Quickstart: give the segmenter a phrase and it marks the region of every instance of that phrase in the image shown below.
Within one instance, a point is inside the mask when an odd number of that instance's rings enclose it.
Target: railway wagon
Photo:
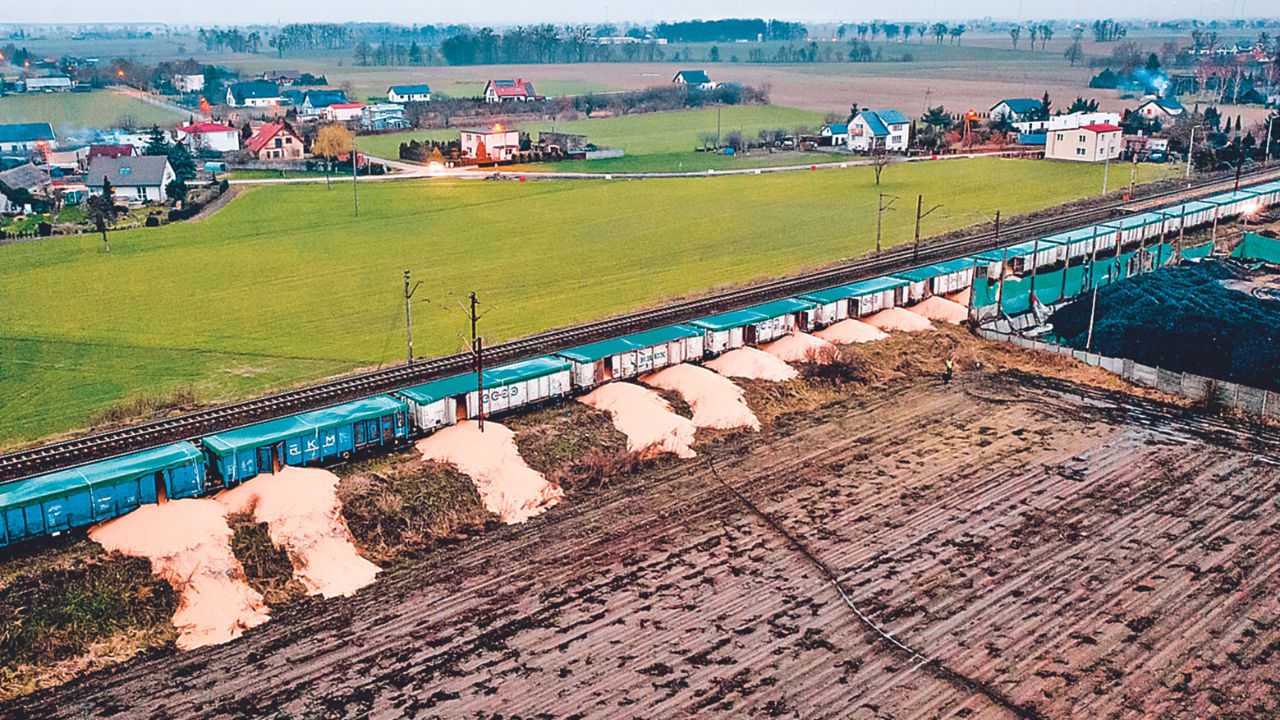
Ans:
[[[932,295],[940,295],[957,292],[972,286],[974,271],[974,262],[972,258],[962,258],[925,266],[893,274],[893,277],[909,282],[906,291],[907,301],[911,303],[918,302]]]
[[[1059,245],[1066,249],[1062,250],[1068,262],[1083,259],[1087,260],[1092,256],[1095,250],[1100,254],[1109,249],[1114,251],[1117,229],[1109,225],[1104,224],[1080,228],[1039,238],[1042,243]]]
[[[1145,212],[1108,221],[1107,225],[1111,226],[1117,229],[1122,246],[1142,243],[1160,237],[1171,229],[1177,230],[1176,220],[1156,212]]]
[[[862,317],[905,302],[907,281],[891,277],[879,277],[801,295],[800,299],[815,303],[815,325],[820,327],[830,325],[850,317]]]
[[[1204,201],[1218,206],[1218,221],[1247,213],[1256,213],[1262,206],[1255,193],[1243,189],[1235,191],[1217,194],[1204,199]]]
[[[423,433],[467,419],[478,417],[482,406],[486,415],[496,414],[568,394],[571,389],[571,365],[569,361],[556,357],[545,356],[483,370],[482,383],[473,372],[449,377],[395,392],[407,405],[415,427]]]
[[[1265,207],[1280,203],[1280,180],[1259,185],[1251,186],[1244,189],[1254,194],[1256,201]]]
[[[754,345],[770,341],[784,336],[795,330],[808,331],[813,324],[816,312],[816,303],[798,298],[789,298],[693,321],[690,324],[704,331],[704,354],[718,354],[747,345]]]
[[[209,459],[209,467],[229,486],[239,484],[261,473],[273,473],[287,465],[301,466],[320,463],[335,457],[345,457],[393,444],[408,437],[408,408],[405,403],[388,395],[379,395],[208,436],[201,440]]]
[[[1196,200],[1164,208],[1165,211],[1180,216],[1182,228],[1190,229],[1212,223],[1215,216],[1218,212],[1218,206],[1213,203]]]
[[[1054,266],[1058,263],[1067,261],[1066,246],[1037,238],[1037,239],[1020,243],[1003,248],[985,251],[972,257],[978,261],[977,270],[978,274],[991,278],[1002,278],[1005,273],[1002,268],[1014,276],[1027,276],[1033,268],[1037,269]]]
[[[572,363],[572,383],[575,388],[586,389],[610,380],[628,378],[702,357],[704,338],[702,330],[688,325],[674,325],[581,346],[555,354]]]
[[[175,499],[196,496],[204,492],[206,475],[203,454],[190,442],[177,442],[172,444],[5,484],[0,486],[0,547],[39,536],[51,535],[114,518],[132,511],[144,503],[154,503],[163,497]]]

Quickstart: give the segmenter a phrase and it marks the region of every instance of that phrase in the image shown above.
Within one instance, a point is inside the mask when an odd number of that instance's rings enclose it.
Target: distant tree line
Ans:
[[[788,41],[803,40],[809,35],[804,24],[779,20],[747,19],[722,19],[707,21],[699,20],[668,23],[658,23],[654,28],[654,36],[673,42],[729,42],[739,40],[753,41],[758,39]]]
[[[224,50],[236,53],[258,53],[263,44],[263,37],[258,31],[254,31],[246,33],[236,28],[225,30],[208,30],[200,28],[197,34],[198,39],[204,46],[206,51]]]

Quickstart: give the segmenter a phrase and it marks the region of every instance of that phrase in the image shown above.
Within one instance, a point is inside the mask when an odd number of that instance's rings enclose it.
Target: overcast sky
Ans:
[[[506,25],[537,22],[590,23],[736,17],[771,17],[808,21],[845,21],[881,18],[898,20],[961,19],[983,16],[1007,19],[1124,17],[1129,18],[1229,18],[1260,14],[1280,15],[1280,5],[1274,0],[1017,0],[990,0],[968,3],[951,0],[898,0],[890,4],[843,0],[568,0],[473,3],[430,0],[294,0],[271,2],[260,0],[214,0],[210,2],[185,2],[170,0],[56,0],[38,3],[6,0],[0,3],[0,23],[50,23],[155,22],[208,25],[313,21],[392,21],[406,24],[455,23]]]

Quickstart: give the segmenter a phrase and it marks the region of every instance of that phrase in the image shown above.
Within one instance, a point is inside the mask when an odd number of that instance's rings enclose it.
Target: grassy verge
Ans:
[[[97,90],[91,92],[37,93],[11,95],[0,98],[0,123],[49,122],[56,131],[79,130],[86,127],[109,128],[126,126],[147,127],[152,125],[171,126],[184,118],[170,110],[109,90]]]

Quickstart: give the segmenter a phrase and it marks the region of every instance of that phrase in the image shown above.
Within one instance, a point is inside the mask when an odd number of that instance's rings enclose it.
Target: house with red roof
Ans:
[[[86,168],[96,157],[104,157],[114,159],[125,157],[130,157],[138,154],[134,146],[126,143],[127,144],[99,144],[91,145],[85,160]]]
[[[293,160],[302,159],[305,155],[305,148],[302,138],[285,122],[268,122],[259,127],[245,144],[245,151],[259,160]]]
[[[194,150],[207,150],[221,153],[238,151],[240,147],[240,133],[233,127],[215,122],[203,121],[188,124],[178,128],[178,139]]]
[[[343,123],[361,119],[364,104],[359,102],[343,102],[329,105],[321,111],[321,117],[327,122],[339,122]]]
[[[1109,123],[1092,123],[1073,128],[1050,129],[1046,136],[1046,159],[1064,160],[1082,162],[1101,162],[1118,158],[1123,148],[1123,129],[1117,125]]]
[[[517,102],[527,102],[539,99],[531,82],[518,78],[516,79],[491,79],[485,84],[484,97],[486,103]]]

